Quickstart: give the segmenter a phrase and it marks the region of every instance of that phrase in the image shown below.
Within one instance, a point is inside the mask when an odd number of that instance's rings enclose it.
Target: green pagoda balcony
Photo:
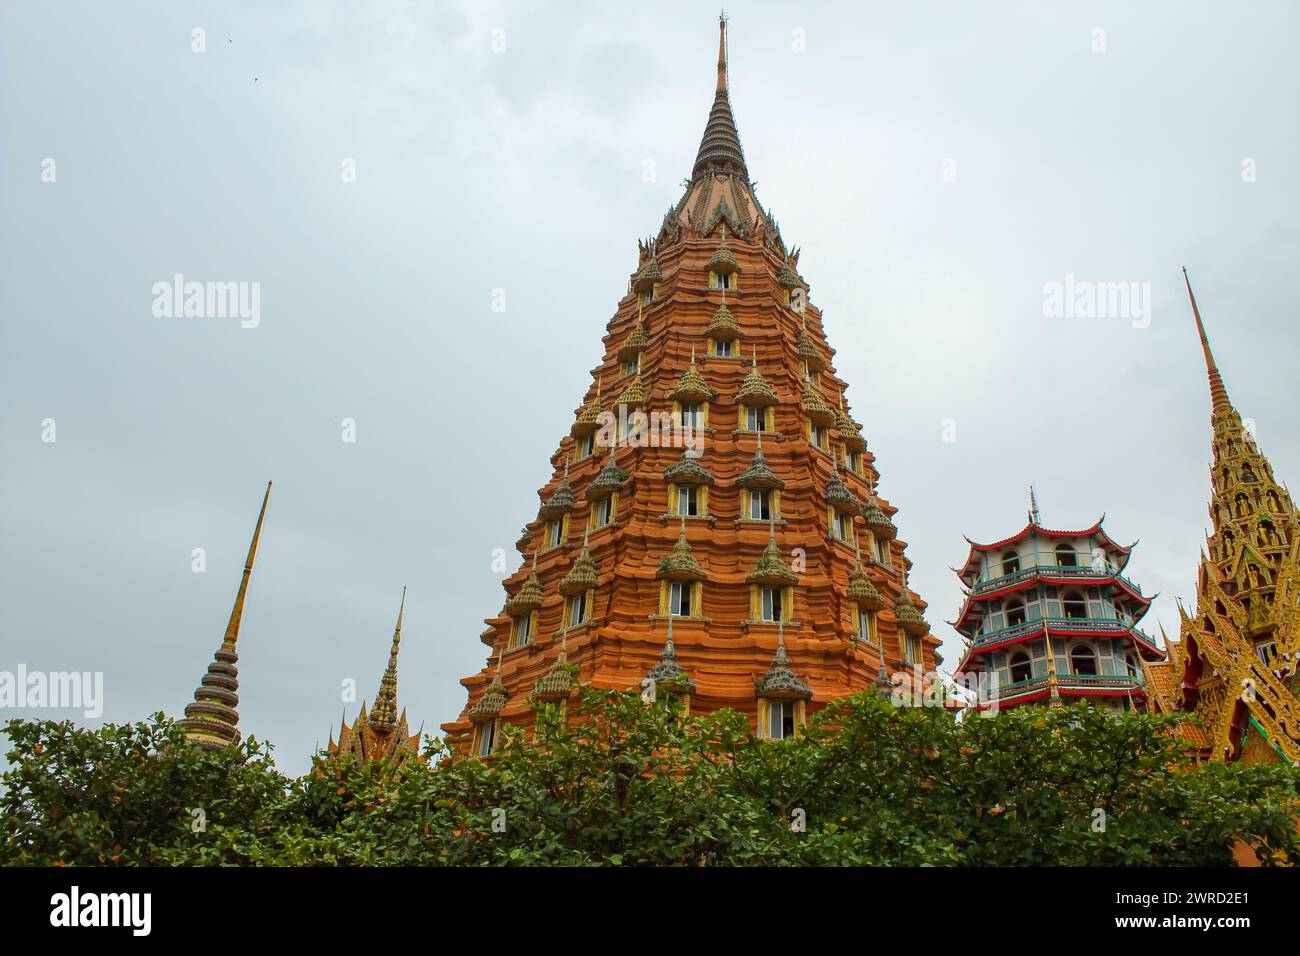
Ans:
[[[969,590],[968,599],[978,599],[990,593],[1001,591],[1032,580],[1040,580],[1050,583],[1080,582],[1084,583],[1112,579],[1122,582],[1136,594],[1142,595],[1141,588],[1125,577],[1117,570],[1110,568],[1095,569],[1089,566],[1065,566],[1053,564],[1027,566],[1016,572],[977,583]]]
[[[1162,648],[1160,643],[1127,621],[1115,618],[1079,618],[1049,617],[1032,619],[967,639],[969,648],[974,651],[993,645],[1015,641],[1019,638],[1043,634],[1045,621],[1047,631],[1053,635],[1065,635],[1081,633],[1103,636],[1119,636],[1130,634],[1140,641],[1154,648]]]

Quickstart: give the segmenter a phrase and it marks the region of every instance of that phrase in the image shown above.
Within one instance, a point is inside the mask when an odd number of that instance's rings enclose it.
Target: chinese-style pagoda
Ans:
[[[368,711],[364,700],[352,725],[342,722],[337,743],[331,733],[326,752],[330,759],[342,754],[351,754],[361,760],[387,760],[395,765],[418,754],[420,733],[410,734],[405,708],[399,714],[397,704],[397,667],[404,608],[405,589],[404,588],[390,649],[389,660],[373,705]]]
[[[1300,760],[1300,705],[1295,660],[1300,651],[1300,545],[1295,508],[1287,489],[1275,479],[1271,466],[1230,400],[1212,353],[1199,310],[1184,269],[1188,294],[1208,373],[1211,404],[1212,450],[1210,516],[1213,528],[1200,559],[1194,612],[1180,607],[1180,642],[1171,643],[1169,662],[1155,670],[1152,689],[1157,711],[1188,711],[1200,716],[1202,728],[1191,727],[1190,739],[1208,759],[1262,763]]]
[[[971,543],[966,562],[957,572],[966,588],[966,597],[954,626],[965,639],[966,648],[956,673],[977,696],[970,705],[978,711],[1032,703],[1053,705],[1081,697],[1119,710],[1148,710],[1145,671],[1148,662],[1163,662],[1165,654],[1155,641],[1136,627],[1152,602],[1124,574],[1133,547],[1116,544],[1103,529],[1101,520],[1081,531],[1050,530],[1041,525],[1033,490],[1028,524],[1014,536],[989,544]]]
[[[729,103],[725,18],[720,29],[715,97],[686,190],[652,237],[639,243],[640,256],[603,341],[602,357],[572,427],[552,461],[553,477],[540,491],[540,507],[517,543],[526,561],[505,583],[506,602],[481,636],[490,651],[489,666],[462,681],[469,699],[459,718],[443,726],[454,752],[489,754],[509,727],[530,728],[538,703],[567,701],[576,680],[601,688],[631,690],[655,680],[662,696],[700,713],[729,706],[750,715],[757,733],[777,738],[795,732],[808,713],[834,698],[872,689],[881,670],[914,661],[931,671],[939,659],[919,599],[907,589],[905,544],[896,534],[893,508],[874,493],[879,472],[857,424],[850,418],[818,310],[809,300],[797,249],[787,248],[775,220],[756,199]]]

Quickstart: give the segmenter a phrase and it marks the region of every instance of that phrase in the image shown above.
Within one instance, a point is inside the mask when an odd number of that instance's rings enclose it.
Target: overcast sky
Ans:
[[[512,548],[601,354],[600,338],[637,260],[636,238],[653,234],[689,172],[713,95],[717,19],[700,3],[619,4],[57,3],[0,6],[0,669],[103,671],[106,721],[181,712],[221,638],[266,480],[275,481],[240,640],[241,729],[276,742],[281,767],[299,773],[340,716],[342,680],[374,696],[403,585],[409,586],[398,693],[414,724],[435,732],[466,700],[458,679],[483,666],[482,619],[503,604],[492,550]],[[1101,512],[1117,541],[1140,539],[1129,572],[1156,600],[1146,624],[1177,631],[1175,597],[1191,598],[1209,491],[1207,384],[1179,270],[1188,266],[1230,394],[1283,480],[1300,476],[1296,391],[1300,170],[1300,15],[1291,3],[738,3],[730,10],[731,96],[750,172],[800,259],[896,516],[930,620],[952,665],[964,535],[987,542],[1022,528],[1033,481],[1048,527],[1088,526]],[[155,317],[153,286],[180,273],[190,280],[260,282],[260,320]],[[1150,319],[1045,316],[1044,284],[1075,281],[1150,283]],[[356,420],[356,443],[341,441],[342,419]],[[206,573],[192,571],[193,549],[206,549]]]

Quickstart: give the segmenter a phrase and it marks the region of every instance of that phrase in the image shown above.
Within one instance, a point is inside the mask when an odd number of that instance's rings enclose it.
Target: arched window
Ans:
[[[1241,474],[1241,479],[1246,482],[1253,482],[1256,480],[1252,469],[1249,464],[1248,464],[1243,467]]]
[[[1025,623],[1026,618],[1026,613],[1024,603],[1018,598],[1013,598],[1007,601],[1007,625],[1010,627]]]
[[[1088,617],[1086,601],[1082,594],[1076,591],[1068,591],[1063,597],[1063,605],[1065,618],[1080,619]]]
[[[1058,567],[1078,567],[1078,555],[1074,548],[1068,544],[1061,544],[1055,548]]]
[[[1013,683],[1029,680],[1033,674],[1029,656],[1024,651],[1019,651],[1012,655],[1010,662],[1010,676]]]
[[[1125,663],[1129,676],[1133,677],[1137,677],[1139,672],[1139,666],[1137,660],[1131,653],[1125,656]]]
[[[1016,574],[1020,569],[1020,561],[1017,553],[1013,551],[1007,551],[1002,556],[1002,573],[1005,575]]]
[[[1097,662],[1095,654],[1089,645],[1079,644],[1073,647],[1070,652],[1070,658],[1072,673],[1083,675],[1097,675]]]

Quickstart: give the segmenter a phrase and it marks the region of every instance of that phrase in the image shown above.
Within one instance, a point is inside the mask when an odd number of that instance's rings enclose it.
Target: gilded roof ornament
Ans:
[[[658,579],[681,580],[705,580],[708,574],[695,557],[686,535],[684,515],[681,519],[679,537],[671,552],[662,559],[654,576]]]
[[[695,360],[694,345],[692,351],[690,364],[683,372],[677,384],[670,394],[670,398],[679,401],[695,402],[700,401],[707,401],[713,397],[713,393],[704,377],[697,367]]]
[[[540,582],[537,573],[537,551],[534,549],[532,556],[532,571],[516,595],[508,599],[505,608],[507,614],[511,616],[517,616],[528,613],[542,606],[544,600]]]
[[[761,406],[779,404],[779,399],[757,368],[755,347],[752,354],[751,367],[735,397],[735,401],[740,404]]]
[[[722,298],[719,306],[705,330],[708,337],[723,341],[730,341],[740,338],[742,334],[740,327],[726,304],[726,290],[725,287],[722,291]]]
[[[735,483],[738,487],[758,489],[783,489],[786,483],[770,469],[767,463],[762,447],[762,432],[757,432],[757,445],[751,466],[736,479]]]
[[[855,539],[855,551],[856,561],[853,569],[850,574],[846,595],[849,600],[858,604],[867,611],[880,611],[884,606],[884,599],[868,575],[862,563],[859,545]]]
[[[662,281],[663,277],[657,258],[652,256],[648,262],[638,273],[633,281],[634,290],[639,293],[651,291],[656,283]]]
[[[769,518],[769,541],[753,570],[748,573],[746,579],[747,583],[774,586],[790,586],[798,583],[799,577],[783,560],[775,540],[774,516]]]
[[[590,554],[589,545],[589,526],[584,532],[582,549],[569,571],[559,582],[558,589],[563,596],[570,597],[588,591],[596,586],[598,579],[598,570]]]
[[[538,516],[540,520],[550,520],[573,510],[576,504],[576,498],[569,480],[569,460],[566,456],[562,480],[553,493],[545,500],[540,509]]]
[[[666,466],[664,476],[667,481],[677,484],[690,485],[710,485],[714,483],[714,477],[700,462],[698,454],[693,453],[693,449],[689,448],[684,449],[681,459]]]
[[[601,410],[601,389],[603,378],[598,380],[597,392],[593,401],[583,408],[571,429],[571,433],[575,438],[594,433],[600,429],[600,423],[599,418]]]
[[[617,465],[615,459],[615,444],[611,441],[609,460],[588,486],[586,496],[588,500],[596,500],[607,497],[617,491],[620,485],[630,477],[629,473]]]
[[[805,379],[802,391],[802,403],[806,413],[812,421],[821,426],[828,426],[835,422],[835,412],[827,405],[810,379]]]
[[[369,722],[375,728],[382,731],[390,731],[396,728],[398,719],[397,704],[397,666],[406,588],[404,587],[390,650],[389,662],[381,681],[380,687],[369,715]]]
[[[815,372],[820,371],[826,367],[826,361],[825,356],[818,348],[815,341],[806,328],[806,320],[802,324],[796,340],[796,349],[800,360],[804,362],[809,370]]]
[[[835,419],[835,425],[839,436],[847,449],[857,451],[865,450],[866,443],[857,426],[847,414],[845,410],[843,392],[839,396],[839,407]]]
[[[783,620],[778,625],[778,644],[772,663],[764,677],[757,684],[756,691],[759,696],[771,698],[795,698],[810,699],[813,695],[809,685],[794,672],[786,651],[783,634]]]
[[[905,573],[895,609],[895,617],[900,627],[909,635],[916,637],[921,637],[928,633],[929,628],[913,600],[907,582],[907,577]]]
[[[657,690],[679,694],[690,694],[695,692],[695,682],[679,664],[672,633],[674,615],[669,614],[667,624],[667,635],[664,647],[657,662],[648,673],[647,677],[654,682]]]

